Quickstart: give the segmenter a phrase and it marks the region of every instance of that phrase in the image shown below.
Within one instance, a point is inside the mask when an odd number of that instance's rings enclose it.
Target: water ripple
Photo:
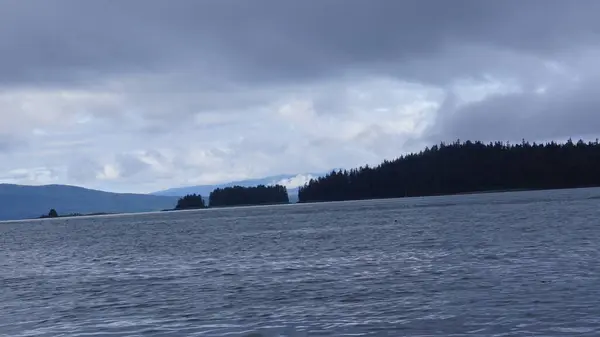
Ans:
[[[600,336],[600,230],[597,224],[597,200],[580,191],[545,193],[509,193],[500,195],[464,196],[232,209],[133,216],[5,223],[0,226],[0,336],[22,337],[48,336],[428,336]]]

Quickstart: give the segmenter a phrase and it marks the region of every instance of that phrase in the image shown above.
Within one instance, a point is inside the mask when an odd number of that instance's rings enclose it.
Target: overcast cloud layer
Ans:
[[[304,0],[202,1],[198,0],[38,1],[4,0],[0,4],[0,182],[31,184],[65,183],[116,191],[148,192],[181,185],[213,183],[285,173],[318,172],[335,168],[377,163],[440,141],[465,140],[539,140],[598,137],[600,133],[600,25],[600,1],[506,0],[501,1],[377,0]]]

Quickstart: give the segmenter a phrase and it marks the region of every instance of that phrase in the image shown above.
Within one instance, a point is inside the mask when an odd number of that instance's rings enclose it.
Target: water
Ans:
[[[0,336],[27,336],[600,336],[599,189],[562,191],[512,193],[412,199],[281,206],[0,223]]]

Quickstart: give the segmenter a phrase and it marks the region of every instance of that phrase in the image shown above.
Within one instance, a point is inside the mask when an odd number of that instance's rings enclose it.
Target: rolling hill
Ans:
[[[50,209],[54,208],[61,214],[80,213],[84,214],[95,213],[128,213],[156,211],[175,207],[178,197],[122,193],[114,193],[88,189],[80,187],[65,185],[55,185],[33,186],[6,184],[0,184],[0,220],[12,220],[32,218],[36,218],[43,214],[47,214]]]

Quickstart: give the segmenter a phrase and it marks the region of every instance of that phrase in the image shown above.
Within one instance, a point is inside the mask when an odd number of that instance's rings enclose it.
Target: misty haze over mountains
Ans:
[[[236,181],[221,184],[207,185],[202,185],[183,187],[169,189],[152,193],[152,195],[171,196],[182,196],[194,193],[207,196],[216,188],[220,188],[229,187],[237,185],[245,187],[261,185],[270,185],[279,184],[284,186],[287,188],[290,195],[296,195],[298,188],[306,183],[312,178],[316,178],[325,175],[325,173],[308,173],[304,174],[285,174],[256,179],[252,179]]]

